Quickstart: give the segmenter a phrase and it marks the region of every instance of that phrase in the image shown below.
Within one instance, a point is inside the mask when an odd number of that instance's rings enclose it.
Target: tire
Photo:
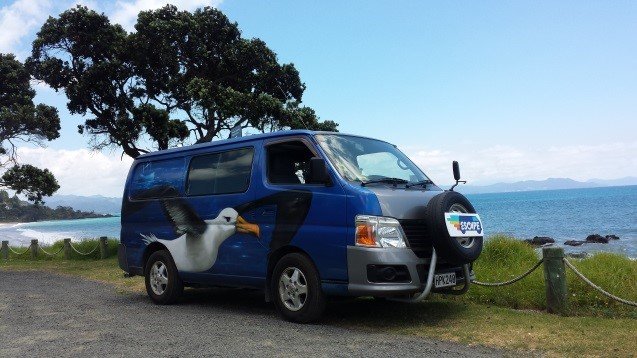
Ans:
[[[162,305],[170,304],[176,302],[183,293],[183,284],[173,260],[170,254],[167,250],[160,250],[151,254],[146,263],[144,272],[145,274],[145,284],[148,295],[154,303]],[[161,282],[162,277],[165,277],[165,283]]]
[[[438,255],[450,263],[457,264],[465,264],[470,263],[476,260],[482,251],[483,241],[483,237],[461,238],[453,238],[448,233],[445,221],[445,213],[453,211],[471,213],[475,213],[475,209],[465,196],[459,193],[451,191],[447,191],[438,195],[431,199],[426,208],[426,218],[428,231]]]
[[[320,278],[317,270],[311,260],[305,255],[298,253],[292,253],[284,256],[278,261],[273,271],[270,282],[273,301],[280,315],[286,320],[299,323],[309,323],[318,320],[322,315],[325,309],[326,304],[326,300],[321,288]],[[292,299],[296,297],[297,300]]]

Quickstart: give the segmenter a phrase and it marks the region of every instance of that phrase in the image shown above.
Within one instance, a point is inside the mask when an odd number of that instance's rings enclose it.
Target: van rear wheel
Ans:
[[[271,290],[274,302],[277,309],[283,318],[289,321],[303,323],[307,323],[315,321],[320,318],[325,308],[326,301],[322,291],[318,272],[311,260],[302,254],[297,253],[293,253],[284,256],[279,260],[274,269],[271,279]]]
[[[147,293],[153,302],[157,304],[170,304],[176,302],[183,292],[183,283],[180,278],[173,260],[169,252],[165,250],[160,250],[151,254],[146,263],[145,270],[145,281]]]

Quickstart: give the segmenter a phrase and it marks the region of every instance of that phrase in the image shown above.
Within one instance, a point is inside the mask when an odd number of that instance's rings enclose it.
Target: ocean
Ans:
[[[637,259],[637,186],[613,187],[503,193],[475,194],[467,195],[482,218],[487,236],[500,233],[523,239],[539,236],[548,236],[553,238],[559,243],[569,240],[584,240],[589,234],[616,235],[621,239],[605,244],[588,244],[578,247],[566,247],[568,252],[589,252],[606,251],[624,254]],[[75,241],[102,236],[119,237],[120,217],[55,221],[15,224],[0,224],[0,240],[9,240],[11,245],[28,245],[31,239],[37,239],[42,243],[48,243],[68,237]]]

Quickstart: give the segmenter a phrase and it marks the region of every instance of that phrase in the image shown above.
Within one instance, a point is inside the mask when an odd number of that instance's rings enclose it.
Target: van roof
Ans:
[[[341,135],[365,138],[376,139],[363,136],[348,134],[337,132],[302,130],[285,130],[268,133],[262,133],[229,139],[216,140],[214,141],[167,149],[144,154],[135,159],[145,159],[151,157],[177,153],[206,148],[232,144],[238,144],[251,141],[272,138],[289,136],[302,135],[331,134]]]

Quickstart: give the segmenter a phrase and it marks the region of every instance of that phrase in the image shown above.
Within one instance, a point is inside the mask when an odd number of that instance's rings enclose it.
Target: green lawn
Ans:
[[[615,304],[592,290],[567,271],[572,305],[572,317],[563,317],[544,313],[542,270],[519,282],[503,288],[480,287],[473,285],[466,295],[458,297],[435,295],[421,304],[405,304],[365,299],[338,301],[330,304],[325,323],[377,332],[388,332],[436,338],[516,350],[537,350],[552,356],[633,356],[637,350],[637,308]],[[79,257],[69,261],[58,258],[34,261],[23,259],[0,260],[0,270],[41,270],[83,277],[111,284],[119,291],[143,293],[144,286],[142,277],[124,278],[114,256],[104,260],[90,260]],[[536,252],[525,244],[505,238],[492,238],[485,248],[484,253],[474,266],[478,279],[484,281],[506,280],[528,269],[537,259]],[[637,263],[617,255],[602,254],[583,260],[573,260],[583,273],[606,289],[622,297],[633,300],[637,299]],[[95,246],[90,243],[86,243],[86,251]],[[607,277],[618,277],[616,281],[610,282]]]

